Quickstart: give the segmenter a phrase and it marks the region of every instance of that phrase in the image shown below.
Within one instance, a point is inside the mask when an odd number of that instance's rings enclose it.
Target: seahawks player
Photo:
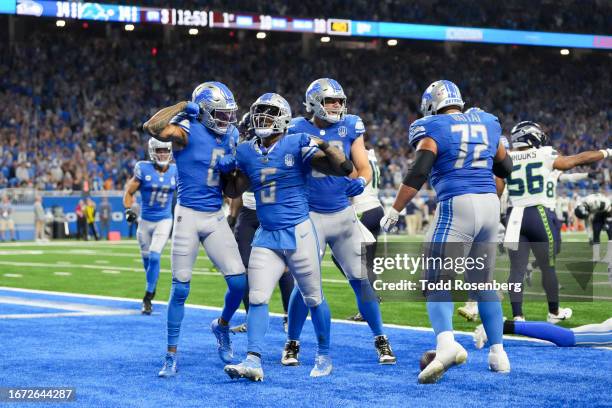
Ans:
[[[173,195],[176,188],[176,180],[177,170],[175,164],[170,164],[172,157],[172,143],[159,141],[151,137],[148,142],[148,151],[151,161],[140,161],[136,163],[133,176],[126,185],[123,201],[127,222],[135,222],[138,216],[132,208],[135,193],[140,190],[142,199],[142,207],[141,220],[138,225],[137,236],[146,275],[146,288],[142,306],[142,313],[148,315],[152,314],[152,304],[159,275],[161,254],[169,237],[172,227],[172,207]]]
[[[612,256],[612,203],[608,197],[598,193],[589,195],[580,201],[574,211],[575,216],[580,219],[584,220],[590,233],[590,240],[593,244],[593,255],[592,259],[595,263],[600,260],[600,237],[602,230],[606,232],[608,236],[607,253],[604,259],[609,263]]]
[[[237,245],[222,210],[222,188],[221,173],[228,170],[218,163],[221,157],[232,154],[238,137],[238,132],[234,126],[237,107],[232,92],[221,82],[204,82],[194,89],[190,103],[181,103],[161,110],[143,126],[159,140],[173,142],[178,174],[178,200],[176,208],[171,255],[172,259],[172,286],[168,309],[168,351],[159,376],[168,377],[176,374],[176,353],[181,324],[184,314],[184,304],[189,293],[193,267],[201,244],[217,269],[224,275],[228,288],[225,298],[225,304],[220,317],[211,323],[211,329],[217,340],[219,357],[226,363],[232,362],[233,354],[229,337],[229,322],[240,303],[246,286],[246,276]]]
[[[438,204],[433,225],[426,237],[428,256],[444,258],[451,256],[485,258],[488,262],[477,277],[473,269],[465,278],[476,283],[488,281],[494,269],[500,204],[493,175],[504,178],[511,173],[512,162],[501,140],[501,127],[496,117],[483,111],[462,114],[464,104],[458,87],[450,81],[440,80],[431,84],[423,94],[421,108],[424,118],[415,121],[410,128],[409,141],[416,149],[416,157],[413,167],[405,178],[394,203],[380,223],[384,231],[389,231],[398,221],[400,212],[416,195],[428,177],[437,194]],[[436,356],[421,372],[418,377],[419,383],[431,383],[437,381],[449,367],[466,362],[467,352],[454,338],[452,323],[453,305],[450,290],[428,290],[426,294],[428,314],[437,339]],[[471,297],[478,301],[479,314],[491,343],[488,360],[491,371],[506,373],[510,371],[510,364],[503,346],[503,319],[501,305],[495,290],[472,292]],[[427,279],[431,282],[440,283],[454,278],[454,271],[446,272],[433,268],[425,271]]]
[[[338,82],[329,78],[316,79],[310,84],[305,94],[306,111],[313,114],[310,120],[303,117],[293,119],[288,133],[305,133],[319,137],[345,154],[353,163],[355,167],[354,178],[327,176],[314,169],[308,176],[309,205],[311,218],[315,224],[322,258],[328,243],[333,255],[346,275],[355,294],[359,311],[370,327],[374,335],[374,342],[380,364],[395,364],[396,358],[384,333],[381,314],[377,297],[369,282],[365,267],[362,267],[362,258],[365,254],[362,243],[373,242],[373,238],[360,223],[348,198],[361,194],[372,177],[372,170],[369,164],[363,138],[366,129],[360,117],[346,113],[346,95]],[[297,365],[299,354],[299,340],[304,323],[309,312],[298,292],[294,289],[289,306],[289,320],[288,337],[281,361],[283,365]]]
[[[511,132],[512,148],[511,155],[514,165],[511,176],[506,180],[511,204],[509,210],[505,244],[509,249],[511,267],[509,279],[509,283],[523,283],[531,249],[542,272],[542,285],[546,293],[548,302],[548,322],[555,323],[572,318],[572,309],[559,307],[559,292],[558,281],[555,269],[555,256],[558,249],[559,231],[556,227],[556,216],[551,209],[550,198],[554,196],[555,183],[550,181],[550,174],[555,170],[566,171],[580,165],[593,163],[608,157],[612,150],[590,151],[571,156],[561,156],[550,146],[546,146],[548,138],[539,125],[530,121],[523,121],[514,126]],[[521,291],[509,292],[514,320],[524,320],[522,305],[523,295]]]
[[[256,100],[251,107],[251,121],[257,137],[251,141],[239,145],[236,154],[236,161],[239,171],[233,181],[233,193],[227,192],[232,197],[237,197],[250,186],[255,195],[257,214],[260,224],[253,241],[248,270],[250,308],[247,316],[248,354],[241,364],[225,366],[225,372],[232,378],[247,378],[253,381],[261,381],[264,377],[261,361],[264,337],[269,323],[268,303],[274,288],[287,266],[295,279],[300,292],[310,311],[318,341],[318,347],[315,365],[310,374],[313,378],[331,374],[332,365],[329,353],[330,312],[322,292],[320,263],[317,233],[308,212],[306,177],[314,168],[323,173],[344,176],[352,173],[353,165],[339,150],[332,147],[326,142],[303,133],[284,135],[291,119],[291,111],[288,102],[278,94],[266,93]]]

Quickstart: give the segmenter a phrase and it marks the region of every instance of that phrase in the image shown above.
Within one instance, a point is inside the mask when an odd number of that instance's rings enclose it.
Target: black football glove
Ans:
[[[132,223],[137,220],[137,214],[131,208],[127,208],[125,212],[125,218],[128,223]]]

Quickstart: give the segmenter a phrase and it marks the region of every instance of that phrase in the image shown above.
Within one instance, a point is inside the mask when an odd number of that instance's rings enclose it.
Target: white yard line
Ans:
[[[32,313],[10,314],[4,314],[0,315],[0,319],[20,319],[39,318],[62,317],[95,316],[110,316],[136,314],[140,314],[140,311],[102,306],[69,302],[65,302],[42,299],[31,299],[20,297],[0,296],[0,304],[8,304],[32,307],[66,310],[71,312],[43,313]]]

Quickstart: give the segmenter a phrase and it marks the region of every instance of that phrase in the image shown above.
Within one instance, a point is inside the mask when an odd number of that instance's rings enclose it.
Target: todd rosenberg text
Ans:
[[[419,291],[445,290],[468,291],[476,291],[491,290],[509,292],[520,293],[522,289],[522,283],[518,283],[498,282],[494,280],[489,282],[466,282],[462,280],[455,280],[432,282],[425,280],[412,281],[408,280],[403,280],[392,282],[388,282],[378,279],[373,282],[373,286],[376,291]]]

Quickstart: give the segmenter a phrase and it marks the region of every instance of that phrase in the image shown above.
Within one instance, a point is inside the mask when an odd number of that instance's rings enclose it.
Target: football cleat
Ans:
[[[387,337],[388,336],[382,335],[375,337],[375,346],[378,356],[379,364],[387,365],[396,364],[397,359],[393,352]]]
[[[440,350],[436,350],[436,356],[434,360],[418,375],[418,382],[422,384],[433,383],[438,381],[448,369],[456,365],[460,365],[466,362],[467,358],[467,352],[460,344],[455,341],[453,346],[449,348]]]
[[[165,357],[163,366],[159,372],[157,376],[167,378],[175,376],[177,373],[177,358],[175,353],[168,352]]]
[[[281,363],[286,366],[295,366],[299,365],[299,354],[300,348],[299,341],[292,340],[288,340],[285,345],[284,349],[282,353]]]
[[[358,312],[356,314],[347,318],[347,320],[352,321],[360,322],[364,322],[365,320],[361,314],[362,313]]]
[[[482,349],[488,340],[486,332],[483,325],[481,324],[476,327],[476,328],[474,332],[474,338],[473,338],[475,346],[478,349]]]
[[[228,364],[232,362],[233,356],[233,351],[231,345],[231,341],[229,337],[229,327],[218,324],[218,319],[214,319],[211,324],[211,331],[216,336],[217,342],[218,354],[222,361]]]
[[[288,316],[284,316],[283,319],[283,329],[285,333],[288,333]]]
[[[476,321],[479,315],[477,302],[473,301],[467,301],[463,307],[459,307],[457,311],[459,315],[463,317],[468,321]]]
[[[315,365],[312,369],[310,373],[310,377],[318,377],[327,376],[331,374],[332,370],[332,363],[331,358],[327,355],[317,355],[315,358]]]
[[[225,365],[224,370],[228,375],[232,379],[246,378],[252,381],[263,381],[264,375],[260,359],[254,356],[248,355],[246,359],[242,362],[238,364],[234,365]]]
[[[571,308],[559,308],[558,312],[556,315],[549,312],[547,316],[547,322],[554,324],[556,324],[560,322],[565,320],[569,320],[572,316],[573,312]]]
[[[141,312],[146,315],[151,315],[153,310],[152,305],[152,301],[155,295],[155,292],[146,292],[144,297],[143,300]]]
[[[502,373],[510,373],[510,363],[507,354],[504,349],[494,351],[492,346],[489,351],[488,360],[488,364],[491,371]]]
[[[235,334],[238,333],[243,333],[247,332],[247,325],[248,324],[244,323],[237,326],[230,328],[230,331]]]
[[[517,316],[515,316],[513,317],[513,321],[518,322],[522,322],[526,321],[525,317],[521,315]]]

